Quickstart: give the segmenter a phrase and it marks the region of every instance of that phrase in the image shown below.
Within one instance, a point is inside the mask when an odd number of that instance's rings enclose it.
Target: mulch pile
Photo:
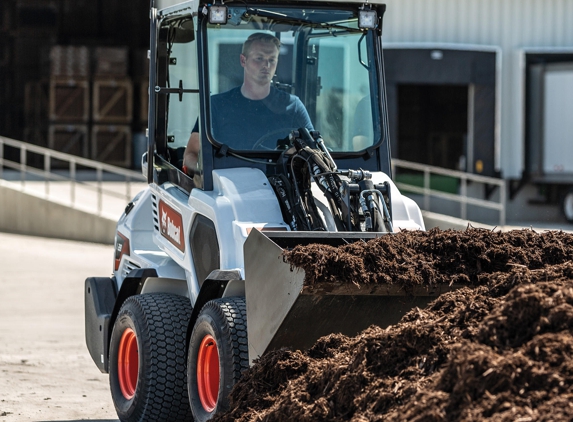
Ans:
[[[215,417],[216,421],[564,421],[573,419],[573,235],[555,231],[539,233],[529,230],[500,232],[469,228],[465,231],[403,232],[338,248],[312,245],[285,252],[285,261],[306,271],[306,284],[326,282],[353,283],[389,283],[402,285],[406,291],[415,285],[464,283],[466,287],[441,295],[425,309],[412,309],[398,324],[385,328],[372,326],[353,338],[337,334],[320,338],[311,349],[304,351],[280,350],[267,353],[247,371],[232,391],[230,411]]]

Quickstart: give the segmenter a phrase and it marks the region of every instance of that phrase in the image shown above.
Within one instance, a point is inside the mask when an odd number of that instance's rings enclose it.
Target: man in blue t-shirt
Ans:
[[[217,141],[234,149],[245,150],[272,146],[272,141],[286,137],[291,130],[303,127],[313,130],[309,115],[299,98],[270,86],[276,71],[280,47],[279,39],[267,33],[254,33],[245,41],[240,58],[241,65],[244,69],[244,80],[242,85],[224,93],[211,96],[211,110],[212,132]],[[185,151],[184,160],[184,171],[191,175],[196,168],[200,145],[198,130],[198,123],[196,123]]]

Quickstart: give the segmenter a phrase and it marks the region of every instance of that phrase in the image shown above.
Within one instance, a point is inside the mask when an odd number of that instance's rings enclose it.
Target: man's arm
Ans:
[[[188,175],[192,177],[194,174],[197,167],[198,158],[200,147],[200,141],[198,132],[192,132],[185,150],[183,160],[183,171]]]
[[[314,130],[314,128],[307,110],[301,100],[297,97],[295,97],[296,107],[296,120],[298,123],[298,127],[305,127],[310,131]]]

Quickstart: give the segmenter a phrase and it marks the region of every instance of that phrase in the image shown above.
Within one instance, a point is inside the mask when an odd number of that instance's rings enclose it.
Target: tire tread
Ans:
[[[185,334],[192,309],[189,299],[181,296],[164,293],[154,293],[133,296],[127,299],[122,306],[119,317],[126,312],[132,314],[130,318],[139,318],[142,332],[137,334],[143,348],[142,353],[148,353],[144,360],[148,361],[148,371],[144,374],[140,374],[140,378],[145,378],[146,388],[137,388],[137,409],[129,418],[123,419],[118,411],[121,420],[130,421],[193,421],[187,393],[186,367],[187,363]]]

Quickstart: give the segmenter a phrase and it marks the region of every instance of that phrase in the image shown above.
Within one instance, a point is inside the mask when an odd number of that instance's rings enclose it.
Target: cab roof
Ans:
[[[181,2],[180,0],[155,0],[155,6],[161,11],[160,15],[165,16],[183,11],[196,10],[200,4],[204,4],[208,5],[211,4],[211,0],[190,0]],[[303,3],[310,4],[315,3],[320,4],[329,3],[334,4],[338,3],[343,4],[358,4],[385,5],[385,0],[270,0],[249,0],[248,5],[269,4],[278,5],[282,4]],[[228,3],[232,3],[232,0],[229,0]]]

